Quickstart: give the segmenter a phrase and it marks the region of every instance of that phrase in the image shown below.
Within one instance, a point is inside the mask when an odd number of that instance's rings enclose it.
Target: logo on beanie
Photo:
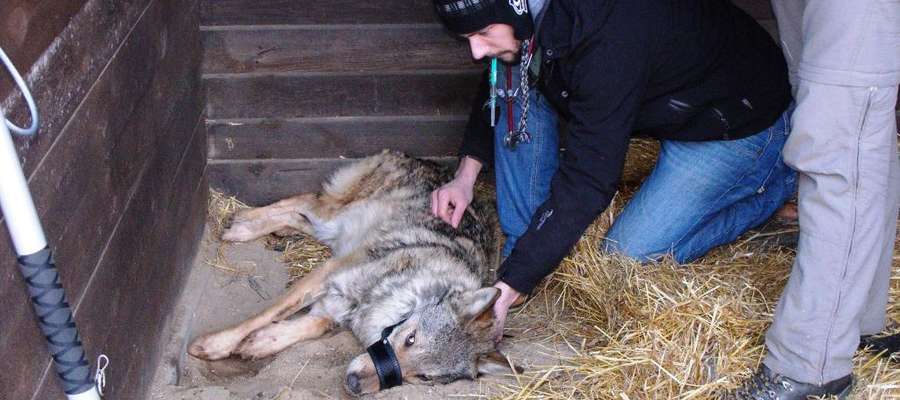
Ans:
[[[513,9],[517,15],[521,16],[528,12],[527,0],[509,0],[509,4]]]

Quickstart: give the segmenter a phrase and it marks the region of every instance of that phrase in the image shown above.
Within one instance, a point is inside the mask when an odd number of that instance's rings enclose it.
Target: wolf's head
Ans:
[[[491,335],[495,320],[492,307],[499,294],[499,289],[488,287],[464,293],[448,294],[435,302],[416,308],[405,321],[395,327],[387,337],[402,372],[402,380],[407,383],[447,383],[460,379],[473,379],[480,375],[510,373],[510,366],[504,357],[497,351]],[[369,354],[362,354],[354,359],[349,365],[346,376],[346,388],[351,394],[358,395],[377,392],[381,387],[374,363]]]

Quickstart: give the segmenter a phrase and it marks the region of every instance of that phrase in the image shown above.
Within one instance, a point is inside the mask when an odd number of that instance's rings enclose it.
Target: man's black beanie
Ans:
[[[527,10],[522,15],[518,15],[509,0],[433,0],[437,14],[447,29],[456,34],[467,34],[477,32],[491,24],[502,23],[513,27],[515,37],[520,40],[531,38],[533,31],[533,24],[531,16]],[[518,0],[524,2],[528,0]]]

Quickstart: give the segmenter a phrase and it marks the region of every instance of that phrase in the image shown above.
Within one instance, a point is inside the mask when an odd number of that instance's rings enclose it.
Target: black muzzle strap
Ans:
[[[405,321],[402,321],[386,328],[382,332],[381,339],[368,347],[367,351],[373,361],[379,380],[381,390],[383,390],[402,385],[402,373],[400,365],[395,353],[388,339],[394,328]]]

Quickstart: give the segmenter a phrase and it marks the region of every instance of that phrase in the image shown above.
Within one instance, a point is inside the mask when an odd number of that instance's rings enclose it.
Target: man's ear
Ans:
[[[492,287],[486,287],[477,290],[461,294],[454,304],[457,315],[464,326],[468,326],[472,324],[480,324],[484,323],[491,324],[493,320],[493,306],[500,294],[499,289]]]
[[[524,369],[514,365],[501,353],[495,350],[494,352],[480,355],[477,361],[477,367],[479,376],[503,375],[507,375],[513,372],[514,369],[516,373],[523,373]]]

